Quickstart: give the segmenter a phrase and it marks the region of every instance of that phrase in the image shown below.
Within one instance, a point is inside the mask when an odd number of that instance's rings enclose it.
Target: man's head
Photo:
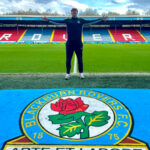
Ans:
[[[77,8],[73,8],[72,7],[71,12],[72,17],[77,17],[78,13],[78,9]]]

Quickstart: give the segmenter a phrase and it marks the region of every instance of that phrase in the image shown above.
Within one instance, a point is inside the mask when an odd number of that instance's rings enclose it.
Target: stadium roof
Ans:
[[[44,22],[41,18],[45,16],[36,16],[30,15],[26,16],[20,15],[3,15],[1,16],[0,17],[0,24],[31,24],[37,24],[42,25],[51,24],[46,22]],[[97,24],[101,25],[105,24],[103,25],[118,24],[150,24],[150,16],[113,16],[109,17],[108,15],[107,21],[103,21]],[[68,18],[68,16],[64,17],[66,16],[46,16],[50,19],[57,20],[62,20],[66,18]],[[78,16],[88,20],[96,19],[102,16]]]

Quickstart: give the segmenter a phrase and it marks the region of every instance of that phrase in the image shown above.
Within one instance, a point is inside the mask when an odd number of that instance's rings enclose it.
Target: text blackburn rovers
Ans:
[[[45,21],[47,21],[53,24],[59,25],[60,24],[66,24],[67,28],[67,34],[66,51],[66,73],[65,78],[67,81],[70,77],[71,61],[73,54],[74,50],[78,59],[78,63],[79,73],[80,78],[83,79],[85,78],[83,74],[83,61],[82,57],[83,51],[82,34],[82,29],[84,24],[88,25],[97,23],[103,20],[104,21],[105,21],[107,17],[106,16],[98,19],[90,20],[86,20],[82,18],[78,18],[78,9],[76,8],[72,8],[71,11],[71,18],[69,18],[62,20],[52,20],[45,17],[41,18]]]

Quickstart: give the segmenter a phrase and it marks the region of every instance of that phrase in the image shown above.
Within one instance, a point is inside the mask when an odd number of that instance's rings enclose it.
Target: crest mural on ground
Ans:
[[[18,150],[43,149],[41,150],[50,149],[68,149],[66,148],[75,149],[80,149],[84,148],[89,149],[136,149],[148,149],[145,143],[130,137],[130,133],[132,128],[133,121],[132,116],[129,110],[123,103],[116,99],[110,96],[98,91],[83,89],[65,89],[51,92],[36,99],[29,104],[23,111],[20,117],[20,123],[23,134],[23,136],[7,142],[4,147],[5,150]]]

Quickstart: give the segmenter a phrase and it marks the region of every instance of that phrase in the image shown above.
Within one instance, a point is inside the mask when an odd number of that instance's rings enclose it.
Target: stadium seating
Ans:
[[[0,41],[5,42],[17,42],[21,36],[25,31],[25,29],[18,29],[18,32],[16,28],[9,28],[7,29],[0,29]]]
[[[49,42],[50,40],[50,38],[52,34],[52,29],[48,28],[42,28],[44,29],[40,28],[31,28],[27,29],[25,34],[24,35],[20,40],[20,42],[27,42],[31,41],[38,42]]]
[[[83,40],[86,41],[108,41],[112,42],[112,40],[107,29],[93,28],[86,28],[84,29],[83,30]]]
[[[110,29],[110,34],[112,34],[112,38],[113,36],[115,42],[144,42],[146,41],[141,34],[140,32],[139,34],[139,31],[135,29],[117,29],[115,32],[115,29]]]
[[[67,39],[66,29],[55,29],[54,34],[53,38],[52,36],[52,41],[55,42],[65,42]]]
[[[150,41],[150,29],[143,29],[140,31],[141,33],[149,43]]]
[[[5,29],[1,28],[0,31],[0,42],[31,42],[38,43],[61,42],[66,42],[67,40],[67,36],[66,29],[64,28],[55,28],[57,29],[49,28],[36,28],[18,29],[18,30],[15,28],[10,29],[12,28]],[[150,30],[146,29],[142,29],[140,33],[139,30],[133,29],[117,29],[115,32],[115,29],[111,29],[93,28],[83,28],[83,42],[145,42],[150,41]]]

